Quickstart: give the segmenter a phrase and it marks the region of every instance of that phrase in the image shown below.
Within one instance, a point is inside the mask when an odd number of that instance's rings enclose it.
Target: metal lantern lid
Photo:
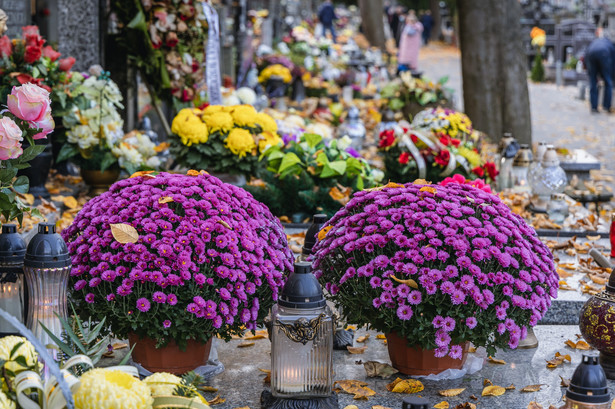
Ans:
[[[544,167],[559,166],[559,159],[557,153],[554,148],[555,147],[549,146],[542,159],[542,166]]]
[[[59,268],[71,266],[71,259],[66,244],[60,235],[56,233],[55,224],[51,223],[40,223],[38,226],[38,233],[32,238],[27,247],[24,262],[24,267],[45,268]]]
[[[428,409],[431,407],[430,406],[429,402],[425,399],[421,397],[415,396],[409,396],[411,397],[404,398],[403,401],[402,405],[402,409]]]
[[[610,400],[610,394],[607,385],[607,381],[605,373],[598,361],[598,356],[594,355],[583,354],[582,362],[576,369],[572,377],[568,388],[566,392],[566,397],[577,402],[586,403],[608,403]]]
[[[26,244],[21,235],[17,233],[16,224],[4,224],[2,227],[2,234],[0,234],[0,264],[6,264],[10,263],[14,264],[23,263],[26,250]]]
[[[302,250],[302,254],[307,255],[311,255],[313,246],[317,243],[317,235],[327,221],[328,220],[327,215],[323,214],[314,214],[312,223],[306,233],[304,244]]]
[[[526,144],[522,144],[513,161],[513,166],[518,167],[529,167],[533,159],[532,152],[530,146]]]
[[[282,290],[278,300],[278,304],[283,307],[298,309],[310,309],[321,308],[326,305],[322,289],[316,278],[311,271],[311,263],[307,262],[296,262],[294,265],[294,271],[289,277]]]
[[[353,106],[349,109],[348,115],[347,117],[349,121],[359,121],[360,115],[359,109],[357,107]]]

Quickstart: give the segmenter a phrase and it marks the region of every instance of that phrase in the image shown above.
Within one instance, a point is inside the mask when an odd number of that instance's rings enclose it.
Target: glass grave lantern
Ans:
[[[54,335],[61,339],[62,325],[57,315],[67,318],[67,287],[71,264],[71,260],[66,244],[62,238],[55,230],[55,223],[39,223],[38,232],[31,240],[28,245],[24,260],[24,268],[29,296],[27,320],[26,325],[44,345],[53,344],[49,336],[42,328],[41,324],[51,331]]]
[[[610,394],[605,373],[599,362],[598,356],[587,354],[583,354],[582,361],[576,369],[573,374],[565,394],[565,404],[559,409],[607,409],[612,408],[610,401]]]
[[[26,244],[21,235],[17,233],[16,225],[12,224],[3,224],[0,236],[0,308],[11,314],[21,322],[24,323],[26,318],[27,298],[23,266],[26,249]],[[12,325],[0,317],[0,337],[11,335],[18,335]]]
[[[280,294],[277,304],[273,306],[271,314],[271,346],[271,393],[264,391],[262,398],[263,407],[278,408],[337,408],[337,397],[332,393],[333,375],[332,357],[333,345],[334,319],[325,301],[322,289],[311,270],[311,264],[306,262],[297,262],[294,266],[294,273],[290,275]]]

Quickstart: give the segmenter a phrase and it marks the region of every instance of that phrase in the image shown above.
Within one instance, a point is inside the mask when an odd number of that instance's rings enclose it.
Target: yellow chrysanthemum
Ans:
[[[6,361],[4,367],[16,374],[23,371],[36,369],[38,362],[38,354],[33,346],[26,338],[17,336],[7,336],[0,339],[0,359]],[[15,361],[15,358],[20,356],[24,357],[27,367],[25,367]],[[13,356],[13,360],[10,360],[10,355],[12,350],[18,343],[22,343]]]
[[[246,156],[246,154],[251,152],[256,146],[254,139],[249,131],[244,129],[238,128],[234,128],[229,134],[225,141],[225,145],[231,152],[240,157]]]
[[[254,127],[256,123],[257,117],[257,113],[253,106],[249,105],[239,105],[234,107],[231,114],[236,125],[241,126]]]
[[[100,368],[96,368],[85,373],[80,379],[80,384],[78,390],[74,393],[75,408],[80,409],[148,409],[152,408],[153,400],[149,387],[142,381],[124,372]]]
[[[16,407],[16,403],[8,398],[6,394],[1,391],[0,392],[0,409],[15,409]]]
[[[256,116],[256,122],[261,128],[263,132],[276,133],[278,129],[277,123],[272,117],[267,114],[263,113],[258,113]]]
[[[480,165],[481,164],[481,160],[480,155],[476,152],[468,148],[461,146],[458,151],[461,156],[468,160],[468,161],[472,167],[475,167]]]
[[[187,386],[183,386],[181,378],[172,374],[164,372],[155,373],[147,377],[143,380],[149,387],[153,397],[160,396],[167,396],[174,395],[174,392],[177,386],[187,388]],[[188,387],[197,395],[194,398],[205,404],[209,404],[208,403],[193,386]]]
[[[264,132],[259,136],[258,147],[260,152],[263,152],[271,146],[277,145],[283,142],[277,133]]]
[[[203,119],[209,128],[210,133],[218,131],[223,132],[227,132],[231,130],[234,126],[234,122],[233,118],[229,113],[220,111],[216,113],[208,115],[207,114],[203,116]]]
[[[225,107],[221,105],[209,105],[203,110],[203,114],[206,115],[211,115],[219,112],[223,112]]]
[[[172,125],[172,132],[178,135],[184,145],[191,146],[192,144],[205,143],[208,141],[209,134],[207,126],[193,110],[189,109],[182,109],[173,120]]]
[[[283,82],[288,83],[292,82],[292,75],[289,69],[284,66],[280,64],[276,64],[265,67],[260,73],[258,78],[259,82],[263,83],[270,79],[272,76],[276,76],[282,78]]]

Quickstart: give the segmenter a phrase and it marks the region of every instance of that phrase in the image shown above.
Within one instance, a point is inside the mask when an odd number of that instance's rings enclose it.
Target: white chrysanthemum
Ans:
[[[320,135],[325,139],[331,139],[333,136],[333,131],[332,127],[322,123],[312,123],[307,126],[305,130],[306,133],[311,133],[315,134]]]
[[[16,403],[8,398],[6,394],[1,391],[0,392],[0,409],[15,409],[16,407]]]
[[[124,372],[101,368],[97,368],[86,372],[80,379],[79,389],[74,393],[75,409],[152,409],[153,399],[149,387],[142,381]]]
[[[254,105],[255,102],[257,97],[255,91],[247,87],[240,87],[234,94],[238,97],[242,104]]]
[[[22,371],[35,369],[38,361],[38,355],[34,347],[26,338],[17,336],[7,336],[0,339],[0,359],[6,361],[4,367],[16,374]],[[24,357],[27,367],[24,367],[16,362],[15,363],[15,358],[20,356]],[[11,352],[18,343],[22,343],[22,344],[13,355],[12,360],[11,359]]]

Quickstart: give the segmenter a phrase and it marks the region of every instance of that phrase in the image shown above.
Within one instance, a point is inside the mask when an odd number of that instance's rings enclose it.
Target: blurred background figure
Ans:
[[[423,26],[418,20],[414,10],[410,10],[405,19],[405,24],[401,32],[398,57],[398,72],[408,71],[409,70],[414,71],[418,69],[418,60],[419,50],[421,46],[421,34],[423,31]]]
[[[326,37],[326,32],[328,29],[331,33],[333,42],[336,42],[336,35],[334,27],[334,22],[337,18],[332,2],[329,0],[325,0],[321,6],[318,12],[318,18],[322,26],[322,33],[323,37]]]
[[[611,109],[612,92],[615,57],[615,45],[607,38],[603,34],[602,30],[597,30],[597,38],[590,43],[585,54],[585,65],[586,63],[589,79],[591,112],[598,113],[598,74],[604,80],[604,91],[602,103],[604,110],[608,113]]]
[[[421,11],[419,20],[423,27],[422,37],[423,39],[423,44],[426,45],[428,44],[431,34],[431,32],[434,22],[433,18],[430,10]]]

